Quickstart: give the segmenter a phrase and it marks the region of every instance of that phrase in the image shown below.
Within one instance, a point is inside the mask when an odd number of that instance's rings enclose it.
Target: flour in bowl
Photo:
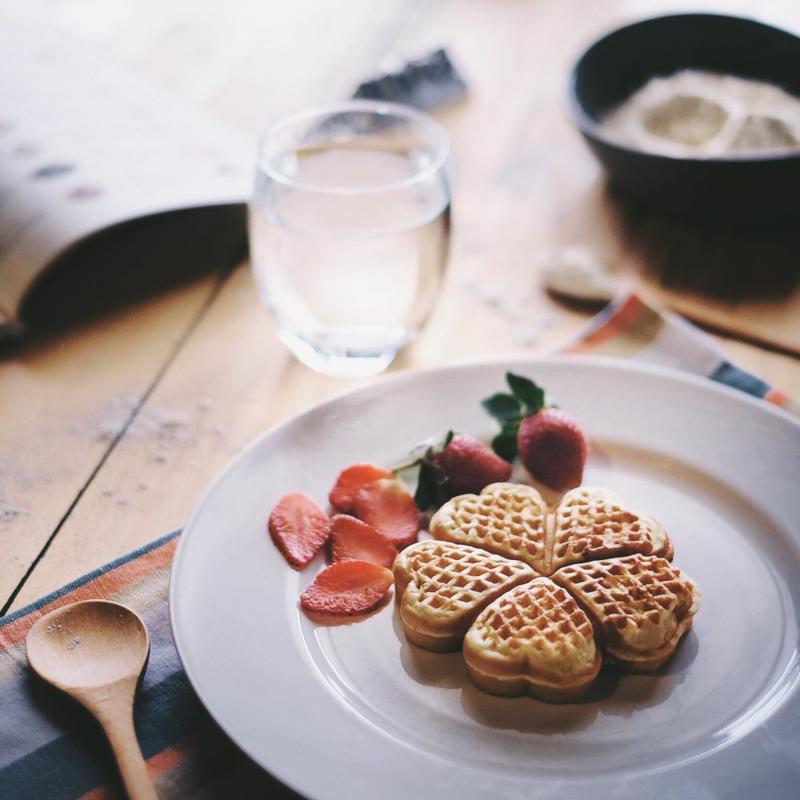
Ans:
[[[800,98],[795,96],[772,84],[723,74],[686,69],[669,76],[653,78],[605,116],[599,127],[611,140],[646,151],[684,158],[714,158],[770,152],[800,151]]]

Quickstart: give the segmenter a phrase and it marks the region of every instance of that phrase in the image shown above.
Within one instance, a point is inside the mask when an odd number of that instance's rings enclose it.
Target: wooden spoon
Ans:
[[[132,716],[135,691],[149,653],[149,638],[144,624],[138,615],[121,604],[100,600],[86,600],[59,608],[40,618],[29,631],[26,642],[29,664],[40,677],[71,696],[88,709],[101,724],[107,736],[119,767],[126,790],[131,800],[158,800],[135,735]]]

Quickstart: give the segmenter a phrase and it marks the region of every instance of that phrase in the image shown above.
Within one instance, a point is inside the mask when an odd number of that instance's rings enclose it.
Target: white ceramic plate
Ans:
[[[800,784],[800,711],[798,641],[800,601],[800,424],[737,392],[673,372],[606,361],[569,359],[486,364],[400,375],[317,408],[262,436],[238,457],[208,492],[182,535],[173,570],[170,596],[174,639],[191,682],[215,719],[254,760],[298,791],[316,800],[455,798],[645,798],[790,797]],[[693,629],[667,667],[655,675],[623,677],[607,670],[585,701],[565,706],[488,696],[471,686],[459,654],[433,655],[405,642],[393,602],[364,622],[333,627],[315,626],[297,609],[298,596],[320,567],[321,560],[299,574],[288,567],[264,531],[268,512],[282,494],[299,489],[323,504],[338,470],[354,462],[399,463],[413,445],[452,428],[488,437],[494,428],[478,401],[502,387],[506,368],[532,376],[582,422],[594,446],[584,483],[605,486],[661,520],[674,538],[676,564],[698,582],[704,599]]]

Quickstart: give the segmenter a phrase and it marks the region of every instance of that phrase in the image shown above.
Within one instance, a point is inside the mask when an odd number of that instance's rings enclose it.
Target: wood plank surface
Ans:
[[[135,15],[126,4],[102,4],[82,22],[75,1],[62,4],[56,22],[140,63],[145,70],[252,131],[285,111],[344,95],[388,53],[411,56],[444,43],[471,86],[468,100],[436,115],[451,136],[455,220],[447,287],[426,331],[392,368],[423,367],[491,357],[545,353],[561,345],[586,323],[589,315],[555,302],[541,290],[539,270],[547,253],[567,243],[587,245],[614,264],[617,273],[635,278],[642,273],[643,247],[620,228],[618,211],[606,193],[598,167],[565,117],[563,100],[565,75],[577,52],[593,36],[624,20],[690,4],[651,2],[483,2],[343,4],[273,4],[274,18],[258,2],[231,3],[231,14],[219,15],[217,3],[139,4]],[[12,602],[15,609],[92,568],[184,523],[206,486],[239,449],[263,429],[358,384],[316,376],[288,357],[255,294],[247,265],[240,266],[200,315],[187,297],[164,296],[144,305],[141,318],[105,321],[128,333],[106,342],[102,324],[77,333],[84,360],[62,354],[79,346],[72,335],[57,343],[51,358],[37,362],[27,355],[0,364],[10,374],[37,374],[38,389],[20,381],[1,394],[15,397],[13,408],[0,416],[2,454],[13,453],[0,501],[31,508],[0,530],[3,546],[17,564],[0,586],[0,601],[41,552],[41,543],[59,530]],[[789,356],[723,337],[717,339],[731,360],[800,398],[800,363]],[[88,434],[68,434],[76,417],[97,425],[105,409],[125,396],[125,376],[131,374],[149,389],[125,420],[124,435],[102,451]],[[80,476],[75,488],[50,497],[47,470]],[[798,19],[797,7],[781,1],[768,9],[772,20],[787,25]],[[74,394],[64,413],[39,398]],[[25,390],[47,414],[24,414]],[[750,7],[744,2],[717,2],[713,7],[741,13]]]
[[[208,278],[59,337],[31,343],[0,361],[0,548],[0,599],[9,596],[60,525],[111,449],[214,291],[215,279]]]

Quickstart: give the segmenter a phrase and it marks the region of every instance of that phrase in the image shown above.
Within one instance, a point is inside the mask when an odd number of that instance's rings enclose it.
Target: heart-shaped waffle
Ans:
[[[581,487],[566,493],[554,511],[550,511],[538,491],[529,486],[497,482],[486,487],[479,495],[470,494],[454,497],[439,509],[431,519],[430,531],[434,538],[477,546],[498,554],[524,561],[542,575],[548,575],[566,564],[638,553],[672,558],[673,549],[667,532],[654,518],[624,507],[614,495],[603,489]]]
[[[699,606],[699,592],[692,581],[669,563],[674,551],[668,533],[653,517],[628,509],[607,490],[582,487],[566,493],[555,510],[549,510],[535,488],[499,482],[486,487],[481,494],[454,497],[432,516],[430,531],[436,539],[413,546],[397,556],[395,572],[403,622],[408,638],[427,649],[441,650],[455,648],[469,620],[475,619],[464,637],[464,656],[471,679],[485,691],[505,695],[527,694],[554,702],[572,701],[588,689],[601,667],[600,646],[607,659],[638,673],[657,669],[671,656],[683,635],[688,631]],[[485,564],[494,582],[473,571],[476,564]]]
[[[592,626],[586,615],[570,595],[548,578],[539,577],[504,594],[488,606],[473,623],[464,640],[464,657],[470,677],[481,689],[494,694],[515,696],[525,694],[553,702],[567,702],[583,694],[596,677],[601,667],[601,658],[595,644]]]
[[[568,564],[637,553],[656,555],[671,559],[673,555],[672,545],[665,529],[652,517],[625,508],[616,496],[604,489],[581,486],[566,493],[555,510],[548,563],[548,574]]]
[[[631,671],[642,672],[655,670],[672,655],[679,640],[690,627],[699,606],[699,591],[693,582],[665,559],[651,556],[634,555],[626,557],[570,565],[562,568],[553,575],[553,581],[565,589],[580,603],[591,619],[608,656]]]
[[[529,486],[509,483],[496,483],[488,485],[479,495],[467,494],[454,497],[440,508],[431,519],[429,529],[433,538],[479,547],[496,554],[523,561],[543,575],[546,571],[547,507],[538,491]]]
[[[457,649],[470,624],[485,607],[499,596],[520,583],[530,581],[536,574],[527,564],[488,553],[484,550],[443,541],[429,540],[420,542],[405,549],[396,558],[394,568],[396,595],[400,604],[400,616],[407,637],[413,642],[427,649],[439,652]]]

